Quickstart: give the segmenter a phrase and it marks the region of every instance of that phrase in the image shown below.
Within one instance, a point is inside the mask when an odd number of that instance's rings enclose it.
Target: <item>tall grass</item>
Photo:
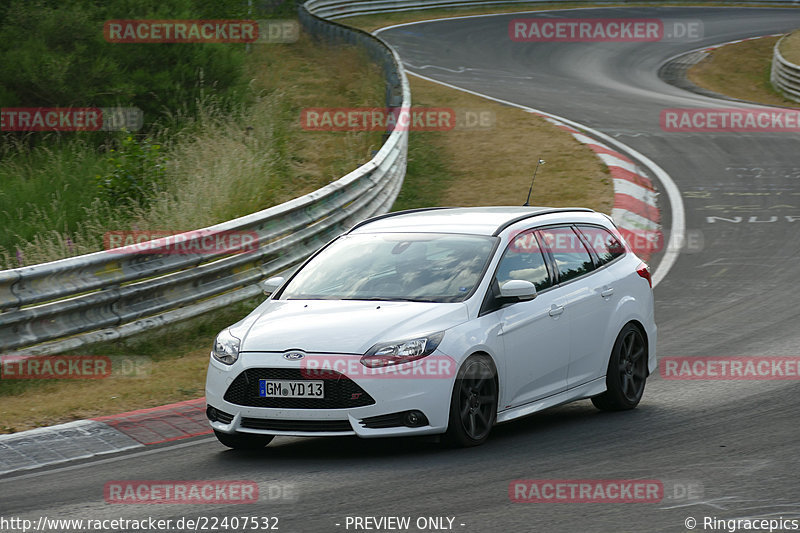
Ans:
[[[9,136],[4,143],[0,143],[0,234],[0,263],[6,267],[17,266],[16,249],[21,244],[34,241],[44,233],[55,231],[68,235],[78,228],[80,222],[85,216],[84,208],[91,204],[96,195],[93,176],[107,171],[105,157],[81,138],[65,139],[52,135],[47,144],[43,142],[32,148],[26,143]],[[10,252],[14,261],[7,259]]]
[[[134,203],[123,208],[113,208],[102,198],[94,177],[109,172],[109,156],[76,138],[49,146],[6,143],[0,163],[0,268],[14,268],[101,250],[105,231],[126,229],[182,231],[203,227],[269,207],[319,188],[369,160],[382,141],[379,133],[305,132],[300,126],[300,110],[310,106],[382,106],[384,87],[380,70],[355,49],[339,48],[330,49],[303,37],[298,44],[259,46],[248,59],[251,77],[249,103],[229,112],[211,101],[197,102],[198,112],[192,117],[172,115],[164,118],[153,135],[162,145],[166,161],[166,186],[145,203]]]

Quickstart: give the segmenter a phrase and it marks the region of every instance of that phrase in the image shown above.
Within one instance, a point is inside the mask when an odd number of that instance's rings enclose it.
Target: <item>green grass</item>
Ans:
[[[782,107],[799,107],[798,102],[787,99],[772,86],[770,79],[772,52],[778,37],[766,37],[732,44],[715,49],[705,59],[690,68],[687,74],[690,81],[697,85],[721,94],[746,101]]]
[[[440,206],[445,192],[456,178],[448,166],[441,153],[439,147],[445,140],[446,133],[436,132],[411,132],[409,136],[409,144],[407,170],[402,188],[391,210],[396,211],[426,207]]]
[[[555,127],[543,119],[514,107],[500,104],[486,99],[411,76],[409,80],[414,106],[481,112],[493,118],[493,125],[480,128],[458,127],[445,131],[412,133],[409,151],[409,164],[404,185],[395,207],[508,205],[523,205],[538,157],[547,161],[538,174],[532,197],[535,205],[562,206],[585,206],[606,213],[610,212],[613,199],[613,188],[606,168],[588,147],[579,144],[570,134]]]
[[[783,39],[780,48],[781,53],[786,60],[795,64],[800,64],[800,31],[796,30]]]

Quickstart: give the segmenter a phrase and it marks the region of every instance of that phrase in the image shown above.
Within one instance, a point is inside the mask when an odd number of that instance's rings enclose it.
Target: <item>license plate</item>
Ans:
[[[324,398],[324,388],[323,381],[302,381],[280,380],[260,380],[259,393],[259,397],[280,398]]]

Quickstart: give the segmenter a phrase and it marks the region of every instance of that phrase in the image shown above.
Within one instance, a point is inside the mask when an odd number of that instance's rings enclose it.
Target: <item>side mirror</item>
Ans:
[[[268,279],[264,281],[260,282],[261,287],[265,295],[271,294],[277,290],[285,281],[285,277],[277,276]]]
[[[533,300],[537,294],[536,288],[534,284],[528,281],[522,280],[509,280],[500,287],[500,296],[504,298],[514,298],[521,301]]]

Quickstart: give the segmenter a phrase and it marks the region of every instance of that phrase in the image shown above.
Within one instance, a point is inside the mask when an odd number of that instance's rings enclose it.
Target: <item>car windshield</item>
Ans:
[[[486,236],[426,233],[367,233],[343,235],[317,255],[293,277],[281,294],[280,299],[318,299],[439,302],[460,302],[469,296],[478,282],[494,248],[496,238]]]

